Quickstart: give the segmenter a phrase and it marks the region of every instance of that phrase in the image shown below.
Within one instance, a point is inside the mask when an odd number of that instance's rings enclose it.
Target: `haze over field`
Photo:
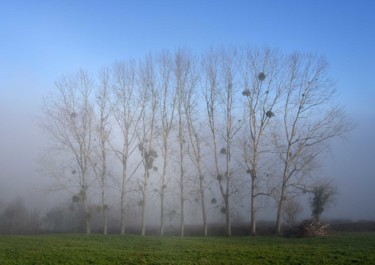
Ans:
[[[339,103],[344,106],[348,115],[357,125],[346,139],[335,141],[330,152],[323,157],[322,168],[316,173],[331,178],[337,187],[338,195],[335,206],[326,211],[324,217],[354,219],[375,219],[375,154],[375,74],[375,2],[368,0],[356,1],[133,1],[62,1],[58,2],[36,1],[9,1],[0,5],[0,201],[9,201],[19,196],[25,198],[27,203],[35,207],[51,206],[50,202],[56,199],[54,194],[44,192],[54,181],[39,170],[40,155],[44,152],[47,146],[46,136],[37,125],[44,97],[48,103],[50,93],[55,90],[55,81],[60,79],[62,75],[74,73],[81,69],[94,73],[118,60],[141,59],[151,52],[156,53],[166,50],[174,51],[180,47],[187,47],[196,54],[201,54],[211,47],[238,47],[249,46],[277,48],[286,53],[297,51],[325,56],[330,65],[329,76],[336,81]]]

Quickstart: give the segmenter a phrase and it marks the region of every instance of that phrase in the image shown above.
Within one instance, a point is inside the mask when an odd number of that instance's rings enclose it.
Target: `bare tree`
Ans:
[[[162,171],[160,175],[160,185],[159,189],[160,197],[160,235],[163,236],[165,227],[165,202],[167,187],[168,180],[167,179],[168,174],[169,156],[170,133],[173,125],[175,113],[176,105],[176,94],[174,90],[172,90],[171,85],[172,59],[169,53],[162,53],[159,59],[159,73],[161,81],[161,90],[161,102],[160,106],[161,114],[161,129],[162,133],[161,142],[161,150],[163,161]]]
[[[195,84],[197,80],[197,76],[195,74],[193,77],[192,83],[187,87],[184,100],[184,110],[186,118],[188,133],[188,137],[190,144],[188,147],[188,153],[193,164],[196,170],[199,183],[199,190],[203,223],[203,228],[204,236],[207,236],[208,232],[207,211],[205,190],[206,188],[205,177],[203,171],[203,157],[202,146],[204,142],[202,134],[200,130],[202,126],[202,120],[197,117],[201,109],[199,106],[199,96],[200,96],[197,92]]]
[[[125,234],[125,227],[126,197],[128,190],[128,181],[135,173],[137,167],[134,169],[130,169],[130,158],[136,149],[137,147],[137,132],[144,112],[146,97],[137,93],[139,87],[137,83],[137,71],[135,62],[131,61],[127,63],[123,62],[116,62],[113,67],[113,93],[116,99],[113,103],[114,115],[117,124],[120,131],[121,139],[120,147],[116,147],[117,145],[111,143],[112,147],[116,156],[121,163],[120,194],[120,234]]]
[[[222,176],[219,169],[219,149],[218,144],[219,138],[218,133],[217,119],[219,96],[219,57],[217,52],[211,49],[204,57],[202,62],[204,75],[203,80],[204,84],[204,88],[203,92],[205,100],[209,129],[210,129],[213,152],[212,151],[214,162],[214,177],[219,183],[221,190],[221,194],[225,193],[224,192],[220,183],[222,179]],[[230,224],[227,223],[227,233],[230,232]],[[211,201],[216,202],[215,198]]]
[[[103,220],[103,234],[107,235],[108,227],[108,215],[107,213],[108,209],[107,200],[108,178],[108,163],[107,159],[109,134],[110,134],[109,122],[109,118],[111,114],[112,108],[110,105],[110,74],[109,69],[105,68],[99,73],[99,78],[100,84],[96,92],[96,104],[98,115],[97,113],[96,130],[96,136],[98,140],[98,148],[99,154],[95,154],[93,153],[90,159],[94,173],[97,178],[100,187],[101,207],[102,214]]]
[[[232,158],[232,145],[235,136],[241,127],[242,123],[238,124],[233,116],[236,108],[235,103],[235,94],[238,88],[235,82],[235,75],[238,70],[237,59],[235,50],[221,50],[220,52],[212,51],[205,56],[203,64],[205,77],[205,87],[204,94],[212,140],[214,158],[214,162],[216,174],[215,178],[217,181],[224,204],[221,210],[226,216],[226,231],[228,236],[231,236],[231,211],[230,198],[235,190],[233,185]],[[224,169],[219,166],[219,155],[225,156]],[[224,120],[223,130],[219,130],[217,119]],[[219,150],[220,138],[225,146]]]
[[[222,51],[222,82],[223,88],[221,96],[221,106],[224,111],[225,128],[224,133],[220,134],[224,141],[226,147],[221,149],[221,153],[225,155],[225,174],[223,174],[223,181],[219,181],[220,188],[224,201],[227,229],[227,235],[231,237],[231,211],[230,198],[235,189],[233,189],[233,180],[232,149],[234,138],[242,126],[242,123],[236,123],[237,119],[234,117],[235,113],[236,105],[235,95],[237,91],[235,80],[236,80],[235,76],[238,68],[237,63],[236,50]]]
[[[88,196],[90,164],[90,158],[93,147],[93,134],[94,130],[93,126],[94,114],[92,103],[93,82],[87,73],[81,70],[77,73],[69,77],[64,77],[59,81],[56,82],[57,92],[44,103],[43,110],[43,117],[40,123],[41,127],[51,136],[53,141],[59,146],[60,150],[67,152],[67,154],[73,156],[75,167],[71,172],[77,179],[78,186],[79,190],[74,197],[75,200],[82,201],[84,207],[85,219],[86,233],[90,235],[90,212],[88,204]]]
[[[137,132],[139,141],[138,148],[141,153],[144,171],[143,178],[139,180],[138,185],[142,198],[140,204],[142,208],[141,235],[144,236],[146,232],[146,217],[148,194],[149,192],[148,187],[151,174],[151,170],[159,170],[154,166],[154,162],[157,157],[157,153],[154,146],[156,140],[157,112],[159,104],[159,96],[156,83],[155,76],[154,62],[152,56],[147,56],[143,64],[140,75],[141,89],[142,97],[144,97],[146,105],[141,120],[141,129]]]
[[[336,95],[332,81],[328,78],[328,65],[324,59],[316,56],[299,54],[295,53],[289,57],[287,67],[288,72],[287,78],[288,82],[284,85],[284,90],[282,121],[279,125],[281,129],[276,132],[275,139],[276,147],[281,160],[280,196],[278,201],[277,218],[277,234],[281,234],[282,214],[285,200],[289,191],[296,185],[302,183],[304,179],[316,166],[316,158],[329,147],[330,140],[344,135],[350,130],[352,126],[339,106],[334,105]]]
[[[275,108],[281,94],[279,83],[280,68],[282,67],[281,56],[274,50],[267,49],[260,50],[247,48],[244,55],[245,61],[243,65],[242,77],[244,89],[241,94],[245,97],[245,118],[247,121],[247,127],[246,139],[244,145],[244,161],[246,166],[247,172],[250,176],[251,188],[251,200],[250,204],[251,210],[251,234],[256,236],[256,198],[261,195],[269,195],[269,191],[259,186],[262,175],[261,169],[270,165],[267,161],[265,154],[270,152],[268,145],[269,138],[267,138],[266,131],[270,121],[274,115]],[[266,175],[266,170],[263,170],[263,175]]]
[[[184,167],[185,147],[185,140],[186,136],[184,132],[185,117],[184,112],[184,103],[186,91],[193,81],[192,78],[193,64],[191,55],[185,50],[179,50],[175,53],[174,62],[174,73],[176,84],[177,105],[178,131],[179,153],[180,179],[179,177],[180,195],[180,230],[181,236],[184,236],[185,220],[185,207],[184,209],[185,201],[185,171]]]

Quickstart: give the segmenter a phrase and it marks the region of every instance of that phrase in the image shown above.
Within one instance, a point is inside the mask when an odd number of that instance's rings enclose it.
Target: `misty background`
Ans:
[[[93,72],[118,60],[133,58],[143,58],[147,53],[186,46],[198,53],[213,45],[217,46],[246,45],[268,46],[286,52],[296,51],[310,52],[325,56],[330,65],[330,76],[335,80],[340,103],[344,106],[349,117],[355,121],[356,127],[345,140],[336,140],[330,151],[322,160],[321,174],[333,179],[338,191],[336,203],[324,213],[324,217],[358,220],[365,219],[375,219],[375,194],[372,190],[375,186],[375,106],[375,77],[373,73],[375,66],[375,4],[371,1],[315,1],[311,3],[299,1],[151,1],[66,1],[62,2],[26,1],[14,1],[0,4],[0,121],[0,200],[7,202],[19,197],[24,198],[27,205],[32,208],[45,209],[67,198],[63,193],[46,192],[54,180],[40,172],[38,162],[47,145],[45,136],[37,125],[43,99],[48,100],[49,93],[54,90],[54,82],[64,75],[83,69]],[[309,216],[309,210],[304,215]]]

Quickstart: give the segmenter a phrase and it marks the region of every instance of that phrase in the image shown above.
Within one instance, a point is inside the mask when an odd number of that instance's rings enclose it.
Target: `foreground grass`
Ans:
[[[55,235],[33,236],[0,236],[0,264],[20,264],[24,265],[31,264],[321,264],[375,264],[375,233],[364,233],[360,234],[347,234],[331,236],[326,238],[316,238],[304,239],[294,238],[290,239],[275,237],[244,237],[222,238],[212,237],[208,238],[190,237],[183,238],[175,237],[150,237],[109,235],[111,236],[89,235]]]

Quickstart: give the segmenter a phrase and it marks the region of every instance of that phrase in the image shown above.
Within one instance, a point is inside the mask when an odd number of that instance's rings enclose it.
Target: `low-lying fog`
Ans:
[[[43,213],[54,206],[70,200],[72,194],[65,192],[55,192],[49,191],[55,180],[40,171],[40,157],[47,147],[45,138],[35,122],[39,114],[38,109],[24,106],[10,106],[6,101],[1,107],[0,123],[2,127],[0,134],[0,178],[1,182],[0,189],[0,202],[9,202],[19,197],[23,198],[28,207],[37,209]],[[368,113],[365,118],[356,120],[357,126],[346,140],[337,140],[329,153],[325,155],[322,164],[322,168],[316,171],[333,180],[338,192],[335,204],[330,207],[324,212],[323,217],[334,219],[346,219],[357,220],[366,219],[371,220],[375,219],[375,213],[373,205],[375,194],[373,190],[375,186],[375,180],[374,176],[375,168],[374,152],[375,148],[375,125],[374,120],[375,114]],[[259,210],[258,219],[275,220],[275,205],[268,203],[266,208]],[[224,221],[224,215],[218,214],[221,209],[210,209],[214,217],[214,222]],[[300,218],[311,216],[308,204],[308,197],[304,196],[305,209]],[[249,208],[242,208],[244,212],[238,213],[242,220],[249,221]],[[248,205],[249,198],[243,198],[242,204]],[[357,116],[353,112],[351,116]],[[215,197],[220,198],[219,193]],[[153,201],[157,204],[157,199]],[[209,194],[210,197],[215,195]]]

